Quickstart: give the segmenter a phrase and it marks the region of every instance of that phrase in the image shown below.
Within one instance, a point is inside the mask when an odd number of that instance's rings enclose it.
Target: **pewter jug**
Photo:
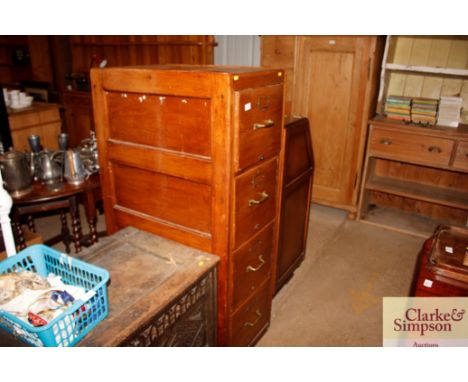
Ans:
[[[75,149],[70,149],[65,152],[64,161],[64,176],[68,183],[76,185],[83,183],[88,174],[84,166],[80,156],[80,152]]]
[[[62,183],[62,167],[60,159],[61,151],[52,152],[45,150],[39,153],[39,177],[42,182],[43,183],[48,186],[58,185],[58,184]]]
[[[32,178],[27,157],[25,153],[11,149],[9,151],[0,156],[0,166],[6,190],[14,197],[20,197],[25,195],[32,191]]]

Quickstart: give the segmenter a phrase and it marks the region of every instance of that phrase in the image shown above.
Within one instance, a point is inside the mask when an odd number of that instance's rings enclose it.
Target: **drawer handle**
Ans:
[[[265,261],[262,256],[263,255],[259,255],[258,258],[260,262],[260,265],[256,267],[254,267],[250,266],[250,265],[246,267],[246,272],[255,272],[261,269],[265,263]]]
[[[274,126],[274,121],[272,120],[267,120],[262,123],[254,123],[253,126],[253,130],[256,130],[266,128],[270,128]]]
[[[255,321],[253,322],[246,322],[245,321],[244,326],[247,326],[252,327],[256,325],[262,317],[262,316],[261,312],[257,309],[255,313],[256,313],[257,317]]]
[[[392,143],[392,141],[391,140],[386,138],[382,138],[380,141],[381,144],[386,145],[391,145]]]
[[[432,153],[441,153],[442,151],[442,149],[440,147],[436,146],[430,146],[428,149],[429,152]]]
[[[248,204],[249,206],[258,205],[264,202],[268,199],[269,199],[269,195],[264,191],[260,194],[260,199],[256,200],[257,199],[250,199],[248,202]]]

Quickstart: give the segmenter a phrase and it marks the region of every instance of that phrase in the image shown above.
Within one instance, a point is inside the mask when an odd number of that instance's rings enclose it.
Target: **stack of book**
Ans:
[[[437,120],[438,99],[420,98],[413,98],[412,102],[411,111],[411,121],[414,123],[418,123],[426,125],[435,125]]]
[[[440,125],[452,127],[458,127],[460,120],[460,115],[463,99],[460,97],[440,97],[439,110],[437,123]]]
[[[410,121],[411,101],[411,97],[397,96],[393,96],[391,95],[387,97],[385,105],[385,113],[387,118],[399,120],[404,121]]]

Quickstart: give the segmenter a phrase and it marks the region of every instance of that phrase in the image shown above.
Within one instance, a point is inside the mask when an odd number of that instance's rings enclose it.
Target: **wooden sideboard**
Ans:
[[[220,256],[218,284],[218,344],[234,346],[253,345],[269,326],[278,239],[279,206],[281,199],[281,178],[283,111],[283,71],[256,68],[176,65],[93,69],[91,75],[96,132],[99,146],[102,186],[107,228],[110,233],[130,225]]]
[[[16,150],[25,151],[30,151],[30,147],[27,139],[30,134],[35,134],[40,136],[42,147],[53,150],[58,149],[58,136],[61,131],[60,106],[56,104],[34,102],[31,107],[16,110],[9,108],[8,113],[9,124],[12,136],[13,145]]]
[[[378,117],[371,121],[365,161],[365,167],[360,200],[358,217],[361,221],[384,226],[428,238],[440,223],[465,226],[468,220],[468,125],[461,125],[457,128],[441,127],[425,127],[404,124],[384,118]]]

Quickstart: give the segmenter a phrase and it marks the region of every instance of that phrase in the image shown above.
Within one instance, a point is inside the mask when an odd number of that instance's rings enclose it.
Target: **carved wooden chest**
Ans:
[[[218,345],[248,346],[256,342],[269,326],[277,247],[280,194],[283,112],[283,71],[258,68],[174,65],[94,69],[91,73],[95,122],[100,154],[101,177],[107,228],[111,233],[130,225],[219,256],[220,262],[218,277]]]
[[[219,260],[217,257],[146,232],[128,226],[79,254],[81,259],[107,269],[110,274],[110,283],[108,287],[109,307],[109,316],[80,342],[79,346],[216,346],[216,266]]]

